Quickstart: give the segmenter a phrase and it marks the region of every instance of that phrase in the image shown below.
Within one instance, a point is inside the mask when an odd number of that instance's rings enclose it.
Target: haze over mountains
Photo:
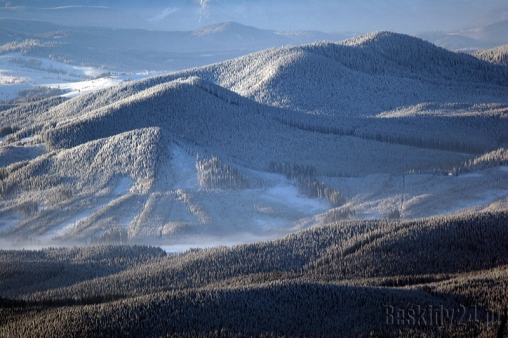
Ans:
[[[508,18],[503,10],[508,5],[506,0],[485,0],[480,2],[472,0],[449,0],[445,2],[439,2],[427,0],[388,0],[333,1],[320,0],[310,3],[300,0],[259,1],[233,0],[220,1],[214,0],[199,1],[189,0],[180,0],[168,2],[159,0],[125,1],[98,0],[82,2],[63,0],[52,0],[42,3],[36,0],[21,0],[14,2],[2,0],[0,7],[0,16],[21,19],[41,20],[73,26],[101,26],[123,28],[136,28],[173,31],[188,31],[216,23],[231,21],[239,22],[246,25],[280,31],[297,30],[317,30],[327,32],[353,31],[366,33],[379,30],[389,30],[408,34],[425,31],[447,31],[485,25]]]
[[[508,73],[503,11],[507,1],[388,1],[366,0],[351,2],[306,1],[171,1],[95,1],[82,2],[24,0],[0,6],[0,109],[0,336],[505,336],[508,238]]]
[[[439,46],[452,50],[458,50],[468,52],[491,48],[508,43],[508,39],[505,33],[508,28],[508,19],[497,21],[479,26],[474,26],[464,29],[446,32],[427,32],[414,34],[416,36],[429,41]],[[503,9],[503,11],[508,12],[508,7]]]
[[[20,53],[26,56],[48,58],[70,64],[100,67],[123,72],[150,70],[178,70],[224,60],[271,47],[278,47],[291,44],[299,44],[322,40],[341,40],[352,35],[338,34],[326,34],[321,32],[279,33],[247,26],[232,22],[214,24],[189,31],[151,31],[140,29],[118,29],[99,27],[64,26],[40,21],[4,19],[0,20],[0,28],[3,32],[2,53]]]
[[[474,1],[448,1],[444,3],[429,1],[382,1],[366,0],[351,2],[318,1],[311,8],[303,1],[290,2],[283,0],[270,3],[263,1],[200,1],[183,0],[170,3],[171,7],[160,1],[98,1],[79,3],[62,0],[54,0],[41,4],[34,0],[11,2],[2,1],[0,7],[1,53],[20,53],[26,57],[47,58],[73,65],[100,67],[108,71],[133,72],[181,70],[225,60],[268,48],[324,41],[339,41],[356,35],[379,31],[395,31],[414,35],[451,50],[471,51],[492,48],[506,43],[506,15],[508,3],[504,0]]]

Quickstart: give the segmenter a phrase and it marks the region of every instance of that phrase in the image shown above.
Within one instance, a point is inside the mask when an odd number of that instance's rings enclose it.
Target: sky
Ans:
[[[484,25],[495,21],[508,19],[508,0],[43,0],[22,0],[12,1],[0,0],[0,17],[8,17],[49,21],[66,25],[92,25],[125,28],[142,28],[154,30],[191,30],[215,23],[231,21],[259,28],[278,30],[317,30],[325,32],[352,32],[365,33],[382,30],[411,34],[426,31],[450,31]]]
[[[508,0],[502,0],[313,0],[195,0],[192,4],[172,1],[166,3],[175,5],[170,7],[172,13],[158,23],[163,27],[171,27],[190,30],[210,23],[232,21],[260,28],[279,30],[319,30],[325,32],[351,31],[358,32],[370,32],[380,30],[387,30],[402,33],[412,33],[424,31],[447,31],[481,25],[488,21],[508,19]]]

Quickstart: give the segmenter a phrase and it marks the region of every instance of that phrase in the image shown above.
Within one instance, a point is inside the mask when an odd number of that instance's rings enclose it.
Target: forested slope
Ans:
[[[499,65],[508,66],[508,45],[502,45],[497,47],[485,50],[480,50],[473,53],[474,56],[480,59]]]
[[[18,212],[17,223],[4,231],[5,238],[12,234],[25,235],[47,235],[57,236],[66,226],[80,230],[75,226],[80,212],[93,210],[97,206],[121,204],[131,203],[131,208],[139,204],[135,195],[129,192],[130,187],[138,194],[146,193],[155,179],[159,160],[167,150],[166,144],[161,142],[162,136],[160,130],[155,128],[134,130],[105,139],[95,140],[85,144],[59,153],[50,152],[32,160],[13,164],[3,169],[1,192],[3,198],[2,205],[2,214],[5,219],[14,218]],[[112,225],[96,223],[95,231],[111,229]],[[113,209],[107,217],[111,218],[117,210]],[[84,230],[90,225],[79,224]],[[89,238],[93,233],[88,230],[86,234]]]
[[[457,174],[490,168],[469,166],[476,159],[496,157],[494,150],[502,155],[508,141],[507,74],[505,67],[481,61],[469,55],[453,53],[418,39],[394,33],[379,32],[337,43],[323,43],[267,50],[212,65],[126,83],[66,100],[57,98],[31,100],[1,112],[0,193],[0,232],[11,239],[35,235],[50,240],[108,241],[112,239],[163,243],[169,239],[181,242],[185,237],[235,234],[274,237],[342,216],[353,219],[359,205],[370,199],[378,208],[358,215],[376,217],[398,210],[403,215],[429,216],[431,212],[416,211],[420,203],[425,208],[437,191],[421,190],[406,192],[404,176],[410,173],[442,176],[428,180],[443,182],[442,175]],[[504,196],[505,187],[489,183],[478,192],[479,200],[489,203]],[[367,192],[366,184],[376,175],[385,176],[376,192]],[[201,35],[229,32],[232,25],[210,27]],[[504,170],[489,171],[499,183],[504,177]],[[360,188],[349,194],[351,186],[347,178],[358,180]],[[470,191],[479,181],[466,184]],[[327,209],[344,208],[324,215]]]
[[[481,61],[466,54],[454,53],[414,37],[388,32],[378,32],[334,43],[323,43],[267,50],[217,64],[180,72],[174,76],[195,75],[261,102],[308,112],[325,113],[343,116],[373,115],[396,107],[428,102],[457,102],[482,103],[507,101],[506,88],[508,84],[508,72],[506,68]]]
[[[136,128],[155,126],[165,129],[179,139],[198,146],[193,152],[214,153],[222,157],[233,158],[242,164],[255,169],[266,170],[271,161],[314,166],[321,173],[352,173],[354,167],[358,172],[361,160],[354,160],[354,157],[363,158],[362,153],[369,157],[388,156],[382,149],[390,148],[403,150],[407,147],[380,144],[378,140],[371,141],[342,134],[340,126],[338,134],[320,133],[308,133],[315,129],[304,125],[300,128],[291,128],[290,112],[276,110],[270,107],[256,104],[222,88],[197,78],[192,78],[170,82],[152,87],[126,99],[82,115],[77,119],[64,120],[55,127],[41,132],[43,140],[49,149],[69,148],[94,139],[106,137]],[[420,156],[409,159],[404,163],[398,162],[399,166],[418,168],[427,164],[428,168],[432,168],[432,158],[435,151],[419,149]],[[332,159],[326,159],[325,154],[342,154],[342,161],[338,162]],[[447,152],[452,160],[456,155]],[[394,160],[389,166],[397,166]],[[418,160],[418,165],[409,163]],[[374,149],[379,147],[379,152]]]
[[[6,336],[137,336],[229,336],[234,335],[353,336],[376,335],[491,336],[504,332],[501,317],[507,300],[504,294],[506,270],[506,212],[500,212],[400,222],[379,221],[338,223],[293,234],[278,240],[228,248],[222,247],[205,250],[193,250],[163,258],[156,249],[121,247],[96,247],[81,249],[26,251],[3,251],[0,255],[0,270],[5,277],[2,294],[0,332]],[[395,313],[394,309],[418,311],[417,306],[432,314],[431,318]],[[33,285],[22,278],[28,274],[46,275],[45,284]],[[457,313],[440,314],[441,307],[447,310],[455,309]],[[45,267],[53,267],[54,273],[50,278]],[[73,319],[73,326],[69,326],[63,319]],[[120,262],[112,272],[109,264]],[[22,261],[17,268],[9,263]]]
[[[453,53],[416,38],[393,33],[380,32],[335,43],[325,43],[267,50],[213,65],[128,84],[109,90],[104,90],[73,100],[51,112],[63,118],[103,107],[160,84],[194,75],[253,99],[261,103],[285,107],[299,111],[330,114],[340,118],[300,114],[282,111],[272,113],[281,121],[292,126],[318,132],[353,135],[364,138],[394,142],[421,147],[426,147],[473,153],[478,153],[496,148],[505,137],[504,133],[489,137],[483,130],[493,131],[489,126],[476,131],[482,133],[482,141],[472,140],[470,126],[478,127],[477,121],[463,120],[464,115],[482,114],[493,104],[507,104],[507,69],[483,62],[464,54]],[[348,118],[404,109],[408,108],[414,111],[425,110],[441,117],[436,119],[429,115],[424,121],[409,119],[408,123],[396,121],[371,128],[372,120],[352,120]],[[443,111],[449,111],[448,105],[470,105],[469,112],[453,119],[441,119]],[[36,124],[47,122],[48,118],[44,113],[37,118]],[[498,119],[489,119],[487,124],[498,124]],[[505,118],[498,130],[505,131]],[[459,138],[464,145],[455,144]],[[483,108],[474,108],[483,103]],[[408,124],[416,126],[407,129]]]

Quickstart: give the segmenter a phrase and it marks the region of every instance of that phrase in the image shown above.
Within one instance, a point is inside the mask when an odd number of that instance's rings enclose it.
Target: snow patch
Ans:
[[[46,237],[51,238],[65,235],[74,229],[80,222],[85,220],[89,217],[95,212],[101,209],[109,203],[109,201],[99,205],[89,210],[79,213],[73,217],[62,223],[54,227],[49,231],[45,235]]]
[[[261,196],[271,201],[280,203],[292,208],[300,210],[305,212],[312,213],[316,213],[323,212],[331,208],[330,204],[323,200],[307,198],[299,195],[297,187],[293,186],[289,182],[285,183],[281,183],[274,187],[267,190]]]
[[[78,82],[74,82],[55,84],[48,84],[47,86],[51,88],[58,88],[67,92],[61,97],[73,98],[81,94],[92,92],[97,90],[114,86],[120,84],[123,80],[116,78],[98,78],[100,79],[89,80]]]
[[[188,154],[181,148],[175,145],[172,150],[172,161],[171,161],[175,183],[174,188],[175,190],[180,189],[187,189],[196,190],[200,188],[199,182],[197,178],[196,159],[192,156]]]
[[[501,190],[498,189],[494,190],[488,190],[480,194],[478,199],[472,200],[458,200],[453,208],[444,213],[449,213],[458,211],[464,209],[490,204],[497,200],[502,198],[508,196],[508,190]]]
[[[4,232],[16,226],[19,221],[19,217],[14,214],[12,214],[10,215],[5,217],[0,220],[0,233]]]
[[[115,196],[118,196],[127,194],[135,182],[129,177],[122,177],[119,181],[119,182],[115,189],[114,189],[112,194]]]

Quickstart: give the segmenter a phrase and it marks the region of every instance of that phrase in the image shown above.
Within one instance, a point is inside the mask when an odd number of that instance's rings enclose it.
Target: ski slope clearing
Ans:
[[[111,198],[107,201],[90,209],[88,209],[75,215],[75,216],[64,222],[54,227],[48,232],[44,233],[44,240],[47,241],[52,239],[56,237],[62,237],[76,229],[79,223],[84,222],[95,213],[101,210],[109,205],[119,198],[120,200],[122,196],[128,194],[130,189],[134,186],[134,181],[129,177],[121,177],[117,185],[114,189],[111,194]]]
[[[181,148],[175,145],[172,151],[172,160],[171,165],[172,165],[175,184],[174,187],[175,190],[180,189],[187,189],[196,190],[200,188],[200,185],[198,179],[198,172],[196,168],[196,161],[195,157],[189,155]]]
[[[430,174],[408,174],[403,176],[381,175],[371,175],[364,178],[321,178],[332,186],[347,194],[349,199],[347,204],[340,209],[349,208],[355,211],[355,218],[364,219],[381,218],[393,210],[398,209],[403,219],[411,219],[453,213],[473,207],[487,206],[508,196],[508,189],[506,185],[508,181],[508,175],[503,166],[486,169],[482,171],[455,176]]]
[[[264,198],[275,203],[281,203],[293,208],[303,211],[306,211],[311,214],[315,214],[326,210],[330,208],[330,204],[325,202],[324,200],[312,199],[307,198],[299,194],[297,187],[286,181],[284,181],[276,186],[266,190],[262,196]]]

